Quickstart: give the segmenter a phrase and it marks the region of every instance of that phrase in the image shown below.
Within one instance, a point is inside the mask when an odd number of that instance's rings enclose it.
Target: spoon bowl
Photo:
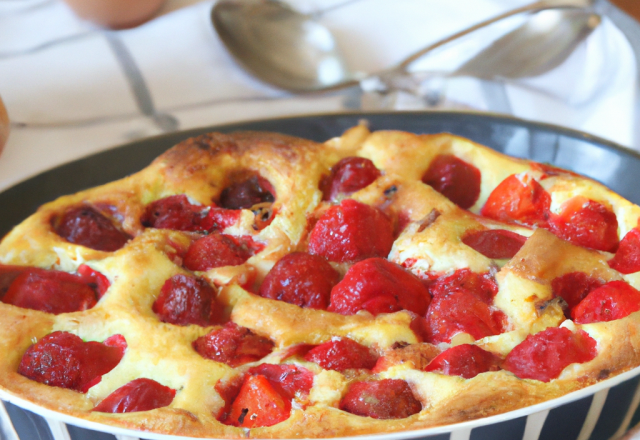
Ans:
[[[285,4],[277,1],[248,0],[250,1],[220,1],[213,7],[211,16],[213,24],[221,39],[237,62],[253,75],[267,83],[286,90],[297,91],[317,90],[347,81],[350,77],[332,34],[329,30],[307,16],[297,12]]]

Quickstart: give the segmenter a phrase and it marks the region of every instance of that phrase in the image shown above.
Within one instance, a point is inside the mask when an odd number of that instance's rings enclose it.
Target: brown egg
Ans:
[[[163,5],[166,0],[64,0],[75,12],[80,17],[101,26],[113,29],[122,29],[134,27],[143,23],[153,17]]]
[[[0,96],[0,152],[1,152],[6,142],[9,135],[10,128],[8,114]]]

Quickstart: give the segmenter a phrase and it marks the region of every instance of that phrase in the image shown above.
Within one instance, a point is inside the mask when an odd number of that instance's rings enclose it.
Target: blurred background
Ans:
[[[358,85],[336,91],[311,94],[293,93],[268,84],[249,74],[232,56],[212,24],[211,11],[215,2],[190,0],[0,0],[0,93],[10,119],[10,135],[0,159],[0,190],[46,169],[132,140],[188,128],[279,116],[333,112],[432,110],[488,111],[566,126],[614,141],[628,148],[640,149],[638,90],[638,52],[640,48],[640,25],[633,17],[640,10],[639,0],[583,1],[585,8],[598,14],[601,19],[572,45],[560,64],[523,78],[503,77],[504,73],[484,72],[484,80],[458,69],[498,39],[531,20],[531,15],[520,14],[488,26],[430,52],[410,67],[413,73],[394,77],[392,81],[371,74],[391,67],[418,50],[484,20],[532,2],[525,0],[298,0],[288,3],[332,34],[347,71],[364,80]],[[558,19],[541,17],[540,25],[551,27]],[[506,66],[521,66],[523,59],[506,60]],[[526,57],[536,46],[518,50]]]

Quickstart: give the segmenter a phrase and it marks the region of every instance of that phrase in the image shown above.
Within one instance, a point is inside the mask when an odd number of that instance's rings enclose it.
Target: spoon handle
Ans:
[[[583,8],[589,6],[591,2],[588,0],[560,0],[552,1],[546,0],[541,0],[506,12],[477,24],[457,33],[451,35],[428,46],[414,53],[406,58],[396,66],[390,69],[389,72],[398,71],[406,72],[409,65],[429,52],[450,42],[503,19],[522,13],[527,13],[538,12],[543,10],[565,8]]]

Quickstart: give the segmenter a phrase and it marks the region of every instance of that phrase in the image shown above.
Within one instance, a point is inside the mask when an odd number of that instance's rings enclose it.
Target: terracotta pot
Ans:
[[[134,27],[143,23],[153,17],[159,10],[165,2],[165,0],[64,0],[75,12],[80,17],[101,26],[113,29],[121,29]]]

